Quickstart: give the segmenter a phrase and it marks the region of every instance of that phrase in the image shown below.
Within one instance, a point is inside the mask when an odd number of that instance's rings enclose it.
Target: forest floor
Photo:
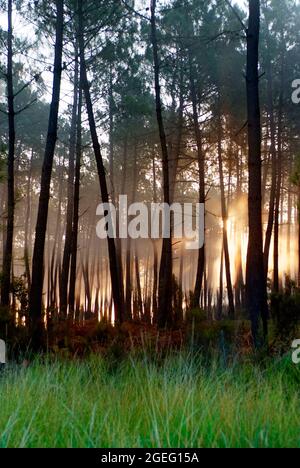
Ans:
[[[299,391],[300,367],[293,364],[290,357],[271,359],[257,365],[250,359],[225,365],[216,360],[209,361],[181,351],[157,360],[143,356],[111,362],[107,359],[94,355],[84,359],[64,360],[60,358],[37,360],[24,367],[12,365],[0,374],[0,447],[156,447],[170,448],[183,447],[300,447],[300,396]]]

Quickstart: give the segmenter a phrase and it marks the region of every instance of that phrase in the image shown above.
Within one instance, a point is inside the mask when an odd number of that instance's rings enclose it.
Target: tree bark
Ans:
[[[290,279],[291,277],[291,236],[292,214],[292,196],[291,192],[292,188],[292,182],[290,177],[289,176],[288,187],[288,191],[287,212],[287,235],[286,244],[287,266],[287,274]],[[289,162],[288,173],[292,175],[292,159],[290,154]]]
[[[273,288],[276,293],[279,291],[279,226],[280,204],[281,195],[282,175],[282,159],[283,155],[282,148],[282,138],[283,116],[283,98],[284,76],[284,59],[282,51],[281,64],[281,79],[279,100],[278,117],[278,129],[277,140],[278,144],[277,163],[276,167],[277,175],[276,179],[277,181],[276,185],[275,208],[274,235],[274,265]]]
[[[235,305],[237,309],[241,310],[244,306],[244,302],[243,298],[244,294],[244,284],[242,262],[242,223],[238,216],[235,222],[235,226],[237,241],[235,263],[236,276],[235,291]],[[242,161],[242,151],[237,157],[236,163],[237,181],[237,192],[236,194],[237,200],[240,200],[242,195],[242,189],[241,185],[242,183],[241,178],[240,157]]]
[[[30,293],[29,306],[32,331],[32,343],[35,348],[40,348],[43,329],[42,302],[44,270],[44,254],[46,233],[49,204],[51,178],[54,154],[57,138],[57,129],[61,82],[62,66],[63,37],[64,23],[64,0],[56,0],[56,7],[57,11],[56,20],[56,33],[55,52],[53,82],[52,100],[51,102],[48,129],[42,172],[38,211],[32,267],[32,281]]]
[[[152,239],[153,253],[153,270],[152,303],[153,323],[157,324],[158,318],[158,303],[157,299],[158,283],[158,260],[157,241],[154,239]],[[157,204],[157,192],[156,175],[155,158],[155,154],[153,154],[152,163],[153,190],[153,202]]]
[[[270,131],[271,145],[270,149],[271,157],[272,175],[269,208],[268,222],[265,236],[264,253],[264,266],[266,281],[268,276],[269,257],[271,241],[274,224],[275,205],[276,187],[277,178],[276,175],[276,148],[275,125],[274,113],[273,92],[273,80],[271,66],[271,61],[269,56],[269,52],[267,50],[267,63],[266,67],[267,71],[268,105],[268,109],[270,126]]]
[[[261,178],[262,174],[261,151],[261,132],[259,90],[258,57],[260,25],[260,0],[249,0],[249,22],[247,32],[247,74],[246,78],[247,86],[248,141],[248,162],[249,182],[248,205],[249,229],[249,238],[247,255],[246,278],[246,291],[247,307],[251,321],[252,327],[252,333],[255,347],[259,345],[259,319],[262,318],[264,335],[266,338],[268,326],[267,326],[268,310],[263,255],[262,226],[262,197]]]
[[[75,61],[73,102],[70,137],[69,154],[68,188],[67,198],[68,197],[67,205],[66,222],[65,242],[64,247],[60,285],[60,310],[61,318],[66,319],[68,303],[68,285],[69,281],[70,265],[72,242],[73,209],[74,207],[74,164],[76,148],[76,125],[78,102],[78,49],[76,45],[75,50]]]
[[[80,82],[79,91],[78,105],[77,120],[77,129],[76,152],[75,174],[74,193],[73,218],[71,248],[70,282],[69,285],[69,306],[70,318],[74,317],[75,307],[75,290],[76,280],[77,262],[78,234],[80,191],[80,179],[81,157],[82,135],[81,137],[82,127],[81,117],[82,111],[82,93],[81,84]]]
[[[235,314],[234,299],[231,276],[230,259],[229,253],[227,224],[228,220],[228,215],[225,196],[224,177],[223,167],[222,150],[222,126],[220,104],[219,102],[218,131],[218,155],[219,175],[220,179],[221,201],[221,208],[223,227],[222,229],[223,233],[223,247],[225,266],[225,270],[227,289],[228,300],[229,310],[229,315],[232,319]]]
[[[153,53],[154,72],[155,82],[156,112],[162,155],[163,179],[163,191],[164,203],[170,206],[169,162],[168,151],[165,131],[162,112],[160,79],[160,66],[158,54],[158,49],[156,25],[156,0],[151,0],[151,38]],[[170,236],[163,238],[159,277],[158,298],[158,323],[159,327],[163,328],[172,323],[172,234],[170,231]]]
[[[141,286],[140,278],[139,263],[138,253],[137,246],[135,246],[135,260],[134,258],[135,266],[135,275],[136,279],[137,295],[137,300],[138,318],[142,320],[143,314],[143,304]]]
[[[190,79],[190,92],[192,104],[193,114],[193,120],[195,136],[197,147],[197,157],[199,177],[199,203],[205,204],[205,160],[203,152],[202,143],[202,136],[201,131],[199,125],[198,113],[197,104],[198,106],[197,98],[197,94],[194,79],[194,74],[192,64],[192,59],[189,55]],[[193,307],[199,307],[200,298],[202,289],[205,265],[205,247],[204,245],[199,249],[198,256],[196,279],[194,290],[193,301]]]
[[[299,289],[300,287],[300,182],[298,182],[298,188],[297,201],[298,207],[297,205],[298,228],[298,273],[297,284]]]
[[[31,240],[31,197],[30,192],[31,188],[32,172],[33,158],[34,154],[32,149],[29,165],[26,194],[27,201],[26,212],[25,226],[24,235],[24,255],[25,273],[27,281],[28,289],[30,291],[31,283],[30,260],[29,261],[30,253],[30,248],[29,237]]]
[[[102,200],[102,203],[109,203],[109,198],[105,171],[97,133],[95,120],[88,79],[85,58],[85,52],[83,28],[82,0],[79,0],[79,40],[80,56],[81,82],[85,98],[91,136],[96,162]],[[120,273],[120,267],[118,263],[115,240],[107,235],[109,257],[111,281],[112,285],[112,293],[115,311],[115,319],[117,323],[121,323],[124,318],[124,293],[123,282]]]
[[[12,9],[12,0],[8,0],[8,30],[7,43],[8,47],[7,54],[7,79],[8,113],[9,136],[8,155],[7,164],[8,162],[7,193],[7,214],[6,239],[4,255],[1,288],[1,306],[8,306],[9,304],[11,277],[12,256],[13,244],[14,218],[15,203],[14,184],[14,170],[15,148],[15,120],[14,101],[13,78],[13,46]]]
[[[114,142],[113,138],[114,126],[114,102],[113,85],[112,66],[110,67],[109,84],[109,170],[110,182],[111,198],[115,204],[115,198],[114,177]]]
[[[61,244],[62,240],[61,225],[62,199],[63,191],[63,175],[64,171],[65,155],[61,162],[59,157],[58,184],[58,206],[56,220],[56,226],[53,238],[51,259],[50,262],[50,269],[49,267],[50,275],[50,307],[52,311],[56,308],[57,304],[57,280],[60,275],[61,263]],[[48,250],[50,254],[50,247],[51,245],[49,241],[50,236],[48,234]]]
[[[131,256],[132,244],[130,236],[127,240],[126,253],[126,290],[125,294],[126,308],[126,320],[131,320],[132,318],[132,273]],[[133,172],[132,188],[131,191],[130,203],[133,204],[135,197],[137,185],[137,143],[135,143],[134,146]]]

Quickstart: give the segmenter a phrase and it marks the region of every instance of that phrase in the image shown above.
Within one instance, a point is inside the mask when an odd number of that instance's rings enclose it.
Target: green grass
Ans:
[[[117,368],[110,368],[102,358],[92,357],[85,361],[36,363],[26,369],[12,368],[0,377],[0,447],[184,447],[300,447],[300,397],[299,393],[300,369],[291,363],[288,358],[276,361],[263,368],[252,364],[236,364],[227,369],[215,363],[205,367],[184,354],[168,358],[159,365],[141,359],[124,361]]]

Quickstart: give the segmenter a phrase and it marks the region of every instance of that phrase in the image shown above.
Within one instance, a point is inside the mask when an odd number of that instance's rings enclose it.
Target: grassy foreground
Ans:
[[[109,367],[104,360],[98,357],[92,357],[84,361],[60,362],[41,364],[37,362],[26,369],[21,368],[10,369],[0,376],[0,447],[187,447],[300,447],[300,369],[291,363],[288,358],[274,362],[263,368],[252,364],[237,364],[228,368],[215,364],[204,366],[184,354],[170,357],[158,365],[142,359],[123,362],[115,368]]]

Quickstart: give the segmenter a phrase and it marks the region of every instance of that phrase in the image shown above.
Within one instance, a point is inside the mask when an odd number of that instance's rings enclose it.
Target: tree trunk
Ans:
[[[152,301],[153,323],[157,324],[158,319],[158,305],[157,301],[158,279],[158,256],[157,241],[154,239],[152,239],[153,253],[153,278],[152,297]],[[155,156],[153,153],[152,164],[153,187],[153,202],[157,204],[157,194],[156,175],[155,160]]]
[[[109,198],[106,180],[106,175],[99,143],[91,97],[90,92],[90,87],[88,82],[86,66],[84,44],[83,25],[82,0],[79,0],[79,40],[80,56],[81,78],[82,87],[84,92],[89,123],[90,130],[93,146],[97,167],[100,188],[102,199],[102,203],[109,203]],[[115,318],[117,323],[121,323],[124,318],[124,292],[122,279],[120,273],[120,267],[118,263],[115,241],[112,237],[107,236],[109,256],[110,270],[112,289],[112,293],[115,310]],[[111,216],[109,212],[107,216]]]
[[[126,301],[126,319],[131,321],[132,317],[132,275],[131,254],[131,250],[132,244],[130,236],[127,240],[126,253],[126,291],[125,295]],[[137,143],[135,143],[134,146],[133,172],[132,188],[131,193],[130,204],[134,203],[137,185]]]
[[[7,214],[6,239],[3,263],[1,290],[1,306],[9,306],[12,258],[13,242],[14,220],[15,197],[14,192],[14,170],[15,148],[15,121],[14,102],[13,79],[13,47],[12,10],[12,0],[8,0],[8,28],[7,43],[8,47],[7,52],[7,88],[8,110],[9,139],[8,156],[7,162],[8,164],[7,191]]]
[[[143,304],[141,286],[140,277],[139,264],[139,260],[138,255],[137,246],[135,246],[135,274],[136,278],[137,294],[137,299],[138,313],[139,319],[141,319],[143,315]]]
[[[115,204],[115,198],[114,177],[114,143],[113,139],[114,123],[114,105],[113,84],[112,67],[110,68],[109,87],[109,173],[110,179],[111,199]]]
[[[244,305],[243,301],[244,289],[244,284],[242,262],[242,224],[238,216],[236,219],[235,226],[237,241],[235,263],[236,274],[235,293],[235,305],[237,309],[241,310]],[[241,180],[240,155],[239,153],[236,161],[237,181],[237,200],[240,200],[242,195]],[[241,161],[242,159],[242,151],[241,153]]]
[[[29,164],[27,184],[26,195],[27,202],[26,211],[25,227],[24,234],[24,253],[25,273],[27,281],[28,289],[30,291],[31,283],[30,260],[29,261],[30,253],[30,248],[29,237],[31,240],[31,195],[30,195],[32,175],[33,156],[34,154],[32,149],[31,158]]]
[[[57,129],[61,82],[64,18],[64,0],[56,0],[56,7],[57,11],[56,20],[56,33],[55,52],[53,82],[52,100],[50,108],[50,112],[47,137],[42,172],[38,211],[32,267],[32,283],[30,293],[29,306],[32,330],[32,334],[33,346],[38,349],[41,345],[41,341],[43,328],[42,305],[43,284],[44,272],[44,253],[48,213],[50,192],[50,188],[53,160],[57,137]]]
[[[297,280],[298,288],[300,288],[300,184],[299,182],[298,191],[298,195],[297,199],[298,203],[298,208],[297,206],[298,211],[297,216],[298,214],[298,276]]]
[[[60,312],[62,319],[66,318],[68,303],[68,287],[70,267],[72,240],[72,236],[74,193],[74,165],[76,146],[76,123],[78,103],[78,48],[75,46],[75,65],[74,80],[73,103],[70,138],[69,155],[68,187],[68,199],[67,203],[66,224],[65,242],[64,247],[62,267],[60,283]]]
[[[190,65],[190,91],[192,103],[193,113],[193,117],[194,129],[197,147],[197,155],[199,178],[199,203],[205,204],[205,160],[202,145],[202,138],[201,131],[199,125],[198,113],[197,106],[197,94],[195,86],[194,77],[192,66],[192,59],[193,58],[189,57]],[[200,298],[202,289],[204,272],[205,268],[205,244],[199,249],[198,256],[196,279],[194,290],[193,301],[193,307],[199,307]]]
[[[278,119],[278,132],[277,139],[278,143],[277,170],[277,177],[275,203],[275,211],[274,234],[274,265],[273,288],[276,293],[279,291],[279,226],[280,204],[281,195],[282,175],[282,159],[283,155],[282,148],[282,138],[283,116],[283,98],[284,76],[284,58],[282,53],[281,62],[281,80],[279,100]]]
[[[287,274],[290,280],[291,276],[291,236],[292,214],[292,196],[291,192],[292,188],[292,182],[290,177],[289,176],[288,187],[288,191],[287,212],[287,235],[286,244],[287,266]],[[292,159],[290,154],[288,173],[292,175]]]
[[[261,154],[261,134],[259,88],[258,59],[260,20],[260,0],[249,0],[249,21],[247,33],[247,75],[246,79],[247,87],[248,140],[249,151],[248,156],[249,187],[248,200],[249,232],[249,238],[247,255],[246,278],[246,285],[247,307],[251,321],[252,327],[252,333],[255,347],[259,344],[259,318],[262,317],[264,334],[265,338],[267,334],[267,324],[268,312],[266,288],[266,280],[264,270],[262,233],[262,201],[261,178],[262,173]]]
[[[163,180],[163,189],[164,203],[170,206],[169,162],[168,151],[164,125],[162,111],[160,80],[160,66],[158,54],[158,48],[156,28],[156,0],[151,0],[151,37],[153,52],[153,57],[155,82],[156,111],[162,154]],[[162,328],[171,324],[172,320],[172,232],[169,236],[163,238],[161,259],[159,275],[158,310],[158,325]]]
[[[176,181],[182,140],[184,121],[184,114],[183,116],[184,108],[184,83],[183,64],[181,64],[180,76],[179,93],[179,106],[177,112],[175,111],[176,107],[176,103],[175,101],[174,114],[174,125],[176,125],[176,130],[175,141],[173,147],[172,155],[169,159],[169,170],[170,192],[170,203],[173,203],[175,195],[176,189]],[[174,91],[177,89],[175,87]]]
[[[50,306],[53,311],[57,305],[57,276],[60,276],[61,260],[61,244],[62,240],[61,227],[62,200],[63,190],[63,176],[64,172],[65,156],[63,156],[62,163],[59,158],[58,181],[58,206],[56,220],[56,226],[53,238],[52,252],[51,256],[50,265],[50,299],[51,297]],[[50,252],[51,245],[49,240],[50,236],[48,233],[48,251]]]
[[[272,175],[270,196],[268,221],[266,233],[265,237],[264,252],[264,266],[266,281],[268,276],[269,255],[274,222],[275,199],[276,193],[276,184],[277,180],[276,173],[276,148],[275,125],[274,113],[273,94],[273,79],[272,77],[271,62],[268,54],[267,59],[267,72],[268,100],[268,108],[270,127],[270,132],[271,144],[270,151],[271,155]]]
[[[223,315],[223,280],[224,260],[224,251],[223,238],[222,240],[222,244],[221,255],[220,266],[219,285],[219,290],[217,308],[217,316],[218,320],[221,320]]]
[[[81,152],[82,140],[81,131],[82,133],[82,116],[81,118],[82,110],[82,94],[81,83],[79,89],[78,107],[77,118],[77,130],[76,153],[75,174],[74,193],[73,216],[71,251],[70,282],[69,285],[69,304],[70,318],[74,317],[75,307],[75,291],[76,281],[77,261],[78,227],[79,219],[80,185]]]
[[[220,179],[221,201],[221,208],[223,227],[222,229],[223,233],[223,248],[225,265],[225,269],[227,289],[229,310],[229,315],[232,319],[235,313],[234,304],[234,300],[232,284],[231,276],[230,261],[228,241],[228,232],[227,228],[228,216],[225,196],[224,177],[223,169],[222,150],[222,126],[220,104],[219,102],[219,106],[218,127],[218,155],[219,175]]]

